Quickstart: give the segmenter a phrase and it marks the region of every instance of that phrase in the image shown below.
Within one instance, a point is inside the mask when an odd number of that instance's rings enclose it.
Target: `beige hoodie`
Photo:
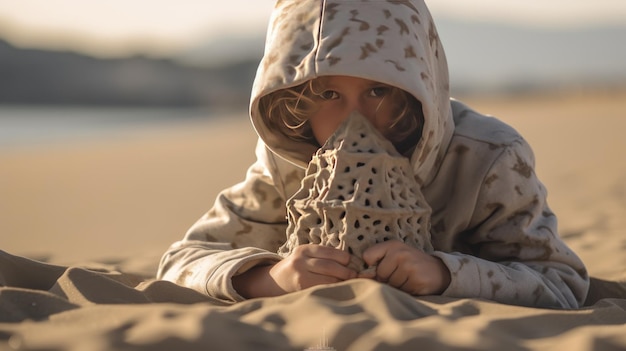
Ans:
[[[577,308],[586,298],[589,281],[583,262],[558,238],[556,218],[546,204],[546,191],[535,175],[533,154],[527,143],[515,130],[494,118],[483,116],[449,97],[449,83],[446,58],[433,21],[425,3],[420,0],[278,0],[271,19],[264,56],[259,66],[252,91],[250,109],[251,121],[259,136],[256,152],[257,160],[248,170],[245,181],[221,192],[212,209],[192,226],[182,241],[174,243],[161,259],[158,276],[223,300],[238,301],[243,299],[232,287],[231,278],[258,264],[283,259],[275,252],[286,240],[286,202],[299,188],[305,169],[315,150],[314,146],[289,140],[263,123],[258,106],[260,97],[279,89],[294,86],[313,78],[328,75],[348,75],[386,83],[410,92],[421,102],[425,118],[422,136],[410,159],[416,179],[432,211],[431,234],[436,256],[450,269],[452,280],[444,296],[483,298],[505,303],[540,307]]]

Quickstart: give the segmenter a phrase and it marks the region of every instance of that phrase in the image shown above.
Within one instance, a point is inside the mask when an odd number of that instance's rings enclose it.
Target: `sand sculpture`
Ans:
[[[413,171],[408,159],[399,154],[391,143],[360,114],[352,113],[316,153],[309,164],[299,190],[287,202],[288,220],[287,241],[277,252],[286,257],[299,245],[311,243],[331,246],[352,253],[350,267],[363,274],[373,275],[376,267],[368,267],[362,259],[363,251],[373,245],[387,240],[396,239],[427,252],[432,250],[429,230],[431,209],[426,202],[413,176]]]

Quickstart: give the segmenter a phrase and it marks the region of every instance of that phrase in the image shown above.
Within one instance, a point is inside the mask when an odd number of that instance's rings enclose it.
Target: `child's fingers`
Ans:
[[[297,248],[303,250],[303,254],[311,258],[315,258],[335,261],[336,262],[344,266],[348,264],[350,260],[350,254],[344,251],[331,247],[313,244],[303,245]]]
[[[322,276],[334,278],[341,281],[357,278],[357,272],[335,261],[327,259],[311,258],[307,261],[308,271]]]
[[[363,260],[370,266],[374,266],[378,264],[391,251],[397,249],[398,245],[405,245],[401,242],[396,240],[391,240],[378,244],[374,245],[367,249],[363,253]]]

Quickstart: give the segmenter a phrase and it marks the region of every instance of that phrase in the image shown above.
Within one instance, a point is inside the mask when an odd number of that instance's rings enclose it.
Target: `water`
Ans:
[[[116,137],[133,131],[165,128],[186,123],[192,123],[205,121],[214,113],[206,109],[180,108],[129,108],[111,107],[23,106],[0,106],[0,148],[30,146],[98,138],[107,138]]]

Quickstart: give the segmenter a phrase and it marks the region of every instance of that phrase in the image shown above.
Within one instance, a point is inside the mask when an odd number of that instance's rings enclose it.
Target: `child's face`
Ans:
[[[321,79],[321,83],[319,88],[320,94],[314,98],[316,105],[315,111],[309,118],[309,124],[316,139],[321,146],[334,132],[344,119],[348,117],[352,112],[357,111],[371,122],[377,130],[386,136],[390,133],[390,127],[393,117],[393,102],[390,94],[392,87],[385,84],[365,79],[345,76],[328,76]]]

